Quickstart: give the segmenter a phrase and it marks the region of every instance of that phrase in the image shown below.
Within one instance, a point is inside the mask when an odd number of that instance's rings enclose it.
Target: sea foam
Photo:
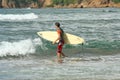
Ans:
[[[39,16],[34,13],[29,13],[27,14],[0,14],[0,20],[4,20],[2,21],[7,20],[30,20],[38,18],[38,17]]]
[[[22,40],[17,42],[8,42],[4,41],[0,42],[0,57],[7,56],[7,55],[10,56],[15,56],[24,55],[31,54],[35,53],[36,49],[37,44],[38,45],[42,45],[42,40],[41,42],[40,38],[37,38],[33,40],[31,39]]]

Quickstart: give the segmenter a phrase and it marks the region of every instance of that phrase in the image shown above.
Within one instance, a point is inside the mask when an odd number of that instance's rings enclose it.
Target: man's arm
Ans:
[[[60,31],[57,31],[58,35],[57,39],[54,41],[53,42],[54,45],[60,38]]]

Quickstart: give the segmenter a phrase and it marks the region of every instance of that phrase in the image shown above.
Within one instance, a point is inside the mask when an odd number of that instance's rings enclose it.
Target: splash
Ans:
[[[35,53],[36,49],[37,44],[38,45],[42,45],[42,43],[40,39],[38,38],[37,38],[33,40],[29,39],[23,40],[16,42],[4,42],[6,41],[0,42],[0,57],[7,56],[7,55],[14,56],[24,55],[31,54]]]

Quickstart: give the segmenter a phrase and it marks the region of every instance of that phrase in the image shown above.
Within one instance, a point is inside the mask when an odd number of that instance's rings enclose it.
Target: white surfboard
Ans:
[[[64,38],[65,44],[83,44],[85,42],[83,38],[81,38],[78,36],[73,35],[68,33],[64,33]],[[37,32],[38,35],[42,38],[52,42],[55,41],[58,36],[57,32],[55,31],[43,31],[41,32]]]

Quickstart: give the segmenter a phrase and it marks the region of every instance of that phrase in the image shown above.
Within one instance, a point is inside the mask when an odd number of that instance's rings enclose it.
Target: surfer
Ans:
[[[64,53],[63,54],[62,50],[64,43],[64,37],[63,39],[64,32],[60,26],[60,23],[58,22],[56,22],[55,25],[57,32],[58,36],[54,42],[53,40],[53,44],[55,44],[58,40],[57,50],[57,54],[58,62],[62,62],[61,56],[62,57],[66,57]]]

